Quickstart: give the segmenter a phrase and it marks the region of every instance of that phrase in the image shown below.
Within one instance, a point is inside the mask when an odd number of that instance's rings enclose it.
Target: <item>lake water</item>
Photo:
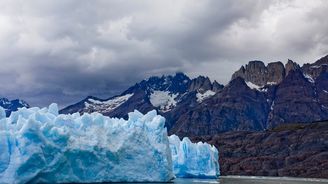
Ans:
[[[169,184],[328,184],[328,179],[322,179],[302,178],[280,177],[269,177],[237,176],[223,176],[218,179],[219,180],[211,179],[179,179],[181,178],[176,179],[172,182],[167,183]],[[146,184],[161,184],[159,183],[143,183]],[[134,184],[144,184],[139,182]],[[124,184],[133,184],[131,183],[121,183]]]
[[[211,179],[176,179],[171,183],[176,184],[328,184],[328,179],[321,179],[301,178],[280,177],[259,177],[239,176],[223,176],[222,178],[221,176],[219,180]],[[146,183],[149,184],[151,183]]]
[[[182,184],[192,183],[207,184],[216,184],[214,183],[221,184],[328,184],[328,180],[326,179],[317,179],[299,178],[279,177],[256,177],[236,176],[224,176],[217,180],[196,179],[176,179],[173,183]]]

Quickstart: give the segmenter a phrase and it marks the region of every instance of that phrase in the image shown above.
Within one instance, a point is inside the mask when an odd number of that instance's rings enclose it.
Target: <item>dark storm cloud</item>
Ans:
[[[2,87],[1,96],[12,98],[22,98],[34,105],[42,106],[54,102],[64,105],[75,102],[88,95],[94,95],[105,97],[120,93],[124,89],[138,81],[153,75],[171,74],[177,71],[182,71],[193,77],[199,75],[207,75],[224,83],[229,81],[231,73],[249,60],[260,59],[267,62],[278,60],[284,61],[288,58],[294,59],[300,63],[311,62],[327,53],[328,43],[328,24],[326,18],[328,3],[324,1],[261,1],[241,0],[237,1],[225,0],[206,0],[154,1],[150,0],[138,1],[99,1],[70,0],[48,1],[37,0],[27,1],[5,0],[0,2],[1,11],[0,16],[0,83]]]

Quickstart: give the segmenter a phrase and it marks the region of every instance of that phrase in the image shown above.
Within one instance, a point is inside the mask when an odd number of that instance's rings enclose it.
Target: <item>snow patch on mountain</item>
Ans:
[[[316,69],[321,68],[322,65],[326,65],[327,64],[324,64],[320,65],[314,65],[309,67],[312,68]]]
[[[307,74],[303,74],[306,79],[311,83],[314,83],[315,82],[313,78],[309,75]]]
[[[271,111],[275,109],[274,108],[275,102],[273,101],[270,107]]]
[[[267,82],[267,85],[277,85],[277,82]]]
[[[175,100],[178,95],[179,94],[173,94],[168,91],[162,91],[154,90],[150,95],[150,101],[153,106],[158,108],[163,112],[167,112],[171,110],[176,106],[177,102],[176,100]]]
[[[259,86],[249,81],[246,81],[247,86],[252,89],[261,90],[259,89],[263,86]]]
[[[132,92],[132,94],[128,94],[121,96],[115,97],[111,99],[105,101],[101,101],[93,99],[88,99],[88,102],[85,102],[85,108],[88,110],[96,111],[100,111],[104,113],[113,111],[115,109],[120,106],[128,100],[130,100],[128,99],[134,95]]]
[[[268,92],[268,88],[265,86],[260,86],[253,83],[249,81],[245,81],[246,85],[251,89],[254,89],[260,92]],[[268,82],[267,85],[276,85],[277,83],[272,82]]]
[[[205,93],[201,93],[199,92],[196,94],[197,102],[201,103],[202,101],[216,94],[215,92],[211,90],[207,90]]]

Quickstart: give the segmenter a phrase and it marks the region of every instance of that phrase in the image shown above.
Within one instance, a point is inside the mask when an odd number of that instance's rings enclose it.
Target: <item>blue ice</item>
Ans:
[[[169,138],[170,146],[172,153],[173,166],[174,174],[179,178],[218,178],[220,174],[219,168],[218,157],[218,151],[215,147],[208,144],[200,142],[196,143],[192,143],[189,139],[190,138],[184,137],[181,141],[177,135],[171,135]]]
[[[86,114],[58,115],[58,109],[57,105],[53,104],[46,108],[24,108],[12,113],[9,118],[2,117],[3,111],[0,107],[0,115],[2,119],[0,121],[0,183],[63,183],[116,182],[166,182],[173,179],[171,152],[169,146],[167,131],[164,126],[165,120],[162,116],[157,115],[155,110],[144,115],[137,111],[129,113],[129,120],[106,117],[98,113]]]

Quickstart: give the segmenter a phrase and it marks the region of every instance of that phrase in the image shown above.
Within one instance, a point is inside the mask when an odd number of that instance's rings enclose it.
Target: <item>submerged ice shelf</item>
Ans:
[[[97,182],[167,182],[174,178],[175,173],[177,177],[196,176],[205,176],[209,177],[218,176],[217,150],[204,143],[193,144],[187,139],[180,140],[176,137],[172,136],[168,138],[165,126],[165,119],[153,110],[144,115],[137,111],[131,112],[128,120],[107,117],[97,113],[81,115],[77,113],[70,115],[59,115],[57,105],[53,104],[46,108],[23,108],[13,113],[7,119],[4,115],[4,110],[0,107],[0,183],[65,183],[72,182],[76,183]]]

